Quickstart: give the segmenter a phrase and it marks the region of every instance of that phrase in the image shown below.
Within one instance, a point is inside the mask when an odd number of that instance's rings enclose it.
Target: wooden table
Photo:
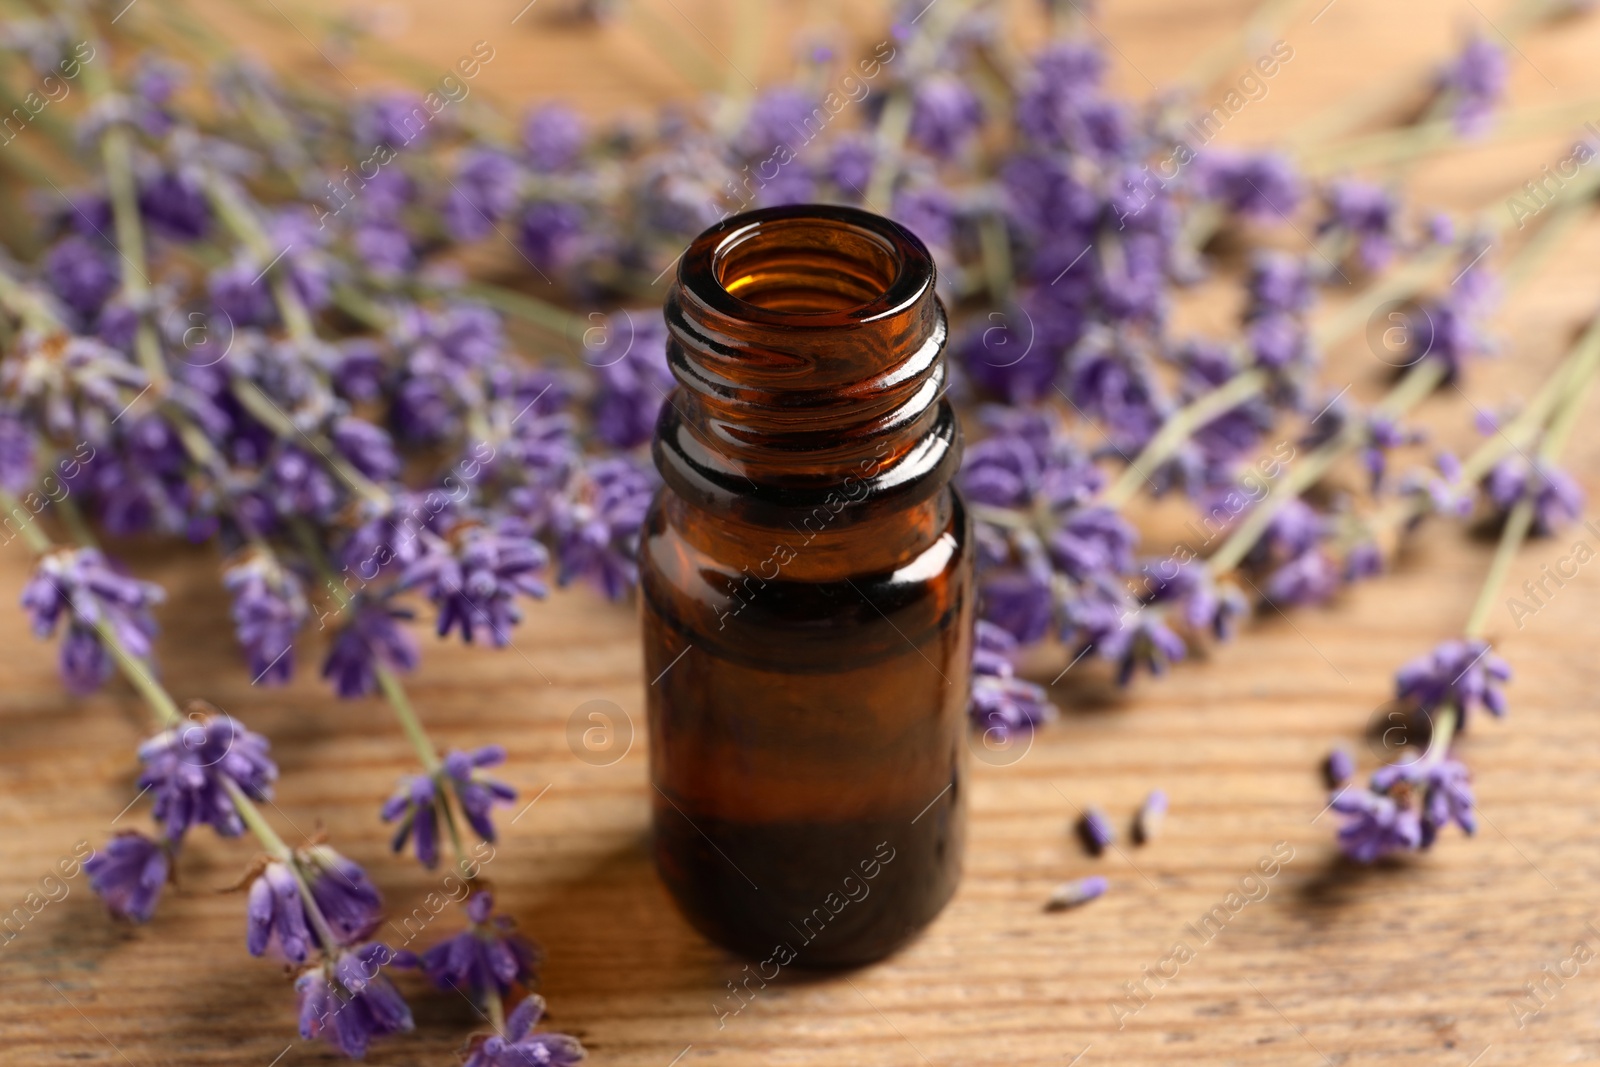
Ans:
[[[1338,861],[1316,764],[1335,741],[1375,764],[1361,733],[1399,663],[1458,631],[1488,560],[1489,547],[1445,528],[1427,528],[1396,574],[1353,591],[1332,609],[1261,618],[1209,660],[1120,694],[1088,670],[1054,689],[1066,712],[1013,766],[975,765],[967,874],[956,900],[920,942],[885,964],[849,975],[785,974],[719,1027],[718,1008],[741,965],[701,942],[672,909],[647,860],[647,770],[642,738],[612,766],[578,761],[565,740],[570,715],[587,700],[613,700],[642,728],[643,691],[633,611],[578,590],[551,597],[502,653],[430,646],[413,692],[442,745],[466,747],[498,739],[510,748],[509,776],[536,804],[510,825],[489,871],[508,909],[549,951],[543,985],[555,1026],[582,1037],[597,1064],[1187,1064],[1539,1064],[1600,1059],[1600,961],[1589,958],[1534,1018],[1517,1018],[1525,984],[1600,950],[1600,842],[1598,564],[1590,564],[1519,630],[1503,612],[1495,627],[1517,672],[1506,722],[1477,721],[1461,750],[1475,771],[1483,827],[1474,841],[1453,832],[1430,854],[1370,870]],[[253,847],[197,832],[155,921],[140,929],[109,923],[81,876],[1,950],[0,1062],[268,1066],[328,1060],[321,1046],[295,1041],[293,995],[278,969],[243,952],[242,897],[216,891],[236,880]],[[270,736],[282,773],[272,820],[293,841],[322,827],[378,880],[396,916],[418,907],[440,879],[388,854],[375,811],[412,756],[379,702],[336,702],[305,667],[289,690],[251,689],[239,662],[210,551],[136,553],[131,565],[168,588],[159,653],[167,681],[181,695],[204,695]],[[31,638],[18,611],[1,611],[0,908],[13,908],[80,841],[101,844],[135,793],[132,751],[145,729],[137,700],[120,684],[86,701],[63,694],[49,648]],[[596,31],[557,30],[535,9],[512,25],[518,1],[441,4],[411,0],[375,8],[399,45],[443,67],[483,38],[498,50],[478,88],[509,103],[542,94],[572,97],[597,114],[691,90],[656,50],[663,40],[625,23]],[[1325,102],[1429,64],[1504,3],[1335,0],[1312,22],[1318,0],[1284,32],[1296,57],[1227,132],[1227,141],[1264,142]],[[1511,301],[1498,321],[1506,358],[1479,367],[1466,393],[1487,410],[1529,393],[1596,298],[1600,251],[1591,226]],[[1113,44],[1112,81],[1142,94],[1241,20],[1242,0],[1112,0],[1095,20]],[[1570,134],[1456,152],[1416,171],[1414,202],[1464,209],[1484,203],[1563,157]],[[1600,19],[1521,40],[1512,93],[1525,106],[1600,94]],[[1159,842],[1090,860],[1067,833],[1074,806],[1097,802],[1121,820],[1153,786],[1169,791],[1173,813]],[[376,1064],[448,1064],[477,1020],[468,1005],[408,982],[419,1030],[374,1049]],[[645,0],[657,19],[728,46],[730,0]],[[1207,942],[1190,931],[1276,848],[1293,858]],[[322,61],[291,28],[239,16],[238,29],[293,69],[327,77]],[[1096,871],[1111,879],[1107,897],[1074,913],[1045,914],[1040,906],[1054,883]],[[1332,354],[1329,373],[1369,399],[1383,387],[1382,368],[1358,341]],[[787,4],[769,24],[767,78],[781,68],[788,34],[806,20],[862,4]],[[1422,410],[1441,441],[1471,445],[1469,403],[1451,391]],[[1527,547],[1512,570],[1514,586],[1566,552],[1577,533]],[[1595,493],[1600,437],[1589,418],[1572,445],[1572,467]],[[19,541],[0,552],[0,599],[14,602],[29,568]],[[1176,941],[1194,955],[1141,1003],[1126,997],[1148,970],[1171,975]],[[380,77],[357,59],[337,59],[364,86]],[[1025,28],[1034,4],[1011,4]],[[152,0],[126,17],[155,19]],[[116,825],[146,820],[138,807]]]

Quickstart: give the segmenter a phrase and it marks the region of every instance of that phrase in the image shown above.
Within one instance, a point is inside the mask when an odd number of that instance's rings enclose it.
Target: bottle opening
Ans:
[[[842,219],[815,217],[770,218],[747,225],[728,235],[713,252],[713,273],[719,285],[734,298],[765,310],[794,315],[836,314],[867,306],[887,294],[901,274],[902,262],[894,246],[881,235]]]

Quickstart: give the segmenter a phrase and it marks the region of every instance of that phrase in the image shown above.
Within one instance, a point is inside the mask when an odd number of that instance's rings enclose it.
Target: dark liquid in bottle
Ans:
[[[959,433],[942,389],[944,324],[925,250],[894,224],[846,208],[765,211],[725,222],[690,248],[668,308],[674,370],[683,384],[663,411],[655,453],[667,482],[645,525],[641,569],[657,867],[682,910],[705,935],[751,959],[815,967],[867,963],[899,948],[935,917],[953,893],[959,874],[964,819],[963,746],[971,648],[972,600],[967,514],[948,483],[959,457]]]

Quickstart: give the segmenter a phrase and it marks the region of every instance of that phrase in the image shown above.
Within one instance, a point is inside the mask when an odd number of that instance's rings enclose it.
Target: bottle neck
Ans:
[[[678,277],[666,301],[669,363],[679,385],[662,411],[653,452],[666,483],[686,502],[756,526],[793,526],[821,508],[832,514],[835,531],[919,505],[947,486],[960,460],[959,429],[947,398],[946,317],[934,290],[934,266],[925,248],[900,226],[859,210],[808,206],[761,211],[729,219],[697,239],[680,262]]]

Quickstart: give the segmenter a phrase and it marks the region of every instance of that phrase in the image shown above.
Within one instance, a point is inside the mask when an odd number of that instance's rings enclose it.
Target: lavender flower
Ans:
[[[314,903],[341,945],[351,945],[369,936],[381,920],[382,897],[360,866],[326,845],[317,844],[296,851],[296,862],[309,887]]]
[[[231,611],[240,644],[245,648],[249,661],[253,684],[282,685],[291,679],[294,666],[293,643],[296,634],[309,613],[300,579],[270,555],[254,554],[223,572],[223,585],[234,596]]]
[[[531,111],[523,123],[522,143],[526,159],[534,171],[546,174],[558,172],[569,168],[576,162],[583,146],[585,135],[582,119],[570,108],[557,104],[549,104]]]
[[[560,582],[564,585],[579,577],[588,579],[612,601],[622,600],[638,581],[637,551],[640,532],[656,489],[656,480],[627,457],[591,462],[586,468],[577,493],[559,502],[551,525],[557,539],[556,553],[560,564]]]
[[[920,81],[914,89],[909,134],[912,143],[937,158],[948,159],[956,156],[983,124],[983,109],[976,95],[956,76],[936,74]]]
[[[80,324],[89,325],[97,319],[106,302],[120,285],[120,269],[117,260],[104,252],[100,246],[80,236],[69,235],[52,247],[44,259],[44,274],[56,296],[72,311]]]
[[[52,636],[64,615],[68,621],[60,652],[61,673],[71,691],[81,694],[92,692],[107,680],[115,669],[110,651],[106,648],[96,627],[106,626],[129,655],[142,659],[149,656],[156,627],[149,608],[163,598],[162,590],[153,584],[123,576],[113,571],[105,557],[96,549],[59,550],[41,558],[21,597],[22,606],[29,612],[34,633],[41,638]]]
[[[584,1058],[586,1052],[576,1039],[564,1034],[532,1032],[545,1011],[545,1003],[539,995],[529,994],[508,1017],[503,1033],[490,1036],[471,1052],[462,1067],[570,1067]]]
[[[1365,269],[1376,272],[1386,266],[1393,254],[1395,245],[1397,207],[1390,193],[1379,186],[1353,179],[1339,179],[1329,184],[1326,191],[1326,214],[1318,229],[1318,233],[1337,233],[1351,241],[1358,260]]]
[[[1496,716],[1503,716],[1507,710],[1500,684],[1510,680],[1511,672],[1505,661],[1491,651],[1488,642],[1477,639],[1443,641],[1430,652],[1407,663],[1396,674],[1396,694],[1399,699],[1409,701],[1426,713],[1438,708],[1450,707],[1458,710],[1464,723],[1471,710],[1480,705]]]
[[[478,1003],[491,993],[504,1000],[519,986],[525,988],[534,982],[542,955],[537,946],[515,932],[512,920],[504,915],[492,915],[493,897],[487,890],[478,890],[470,895],[465,906],[470,925],[467,930],[431,947],[418,957],[401,954],[396,961],[399,966],[419,965],[437,989],[459,991]]]
[[[479,773],[483,768],[503,763],[506,751],[496,744],[468,752],[453,750],[447,754],[436,774],[414,776],[402,781],[400,788],[383,806],[380,817],[386,822],[401,821],[391,845],[395,852],[402,851],[408,839],[414,838],[417,857],[428,868],[435,866],[438,858],[437,845],[439,819],[450,817],[443,809],[447,801],[447,791],[454,794],[469,825],[484,840],[494,842],[497,834],[489,816],[494,805],[511,802],[517,794],[513,788]]]
[[[261,956],[270,951],[293,963],[304,963],[315,944],[297,875],[286,863],[275,861],[268,863],[250,886],[247,907],[247,948],[251,955]]]
[[[1253,219],[1289,218],[1296,211],[1302,195],[1300,179],[1290,159],[1275,153],[1246,153],[1208,147],[1196,161],[1195,181],[1202,196],[1217,203],[1229,212]]]
[[[457,171],[442,213],[446,227],[455,240],[464,242],[476,240],[490,233],[496,224],[510,215],[516,206],[522,182],[522,174],[516,163],[506,155],[491,149],[468,149],[457,164]]]
[[[300,1034],[308,1040],[321,1036],[333,1047],[350,1058],[363,1058],[373,1038],[412,1030],[414,1025],[409,1007],[381,969],[395,959],[395,954],[383,944],[374,942],[352,948],[300,975],[295,984],[299,1005]]]
[[[1056,710],[1042,687],[1016,677],[1014,660],[1018,647],[1017,639],[999,626],[980,620],[976,625],[971,702],[968,712],[975,724],[1003,740],[1015,731],[1027,731],[1056,717]]]
[[[443,778],[453,791],[468,823],[483,840],[493,842],[496,838],[496,832],[490,818],[493,805],[510,803],[516,798],[516,790],[505,784],[478,773],[484,768],[501,764],[507,759],[505,749],[498,745],[488,745],[470,752],[454,750],[446,755],[442,768]]]
[[[155,232],[181,242],[194,242],[206,237],[213,222],[209,202],[198,181],[189,174],[176,171],[162,171],[141,181],[138,193],[138,203],[141,214]]]
[[[1460,761],[1446,757],[1435,758],[1430,756],[1416,761],[1386,765],[1372,776],[1372,789],[1390,795],[1402,795],[1406,801],[1416,801],[1422,833],[1419,848],[1430,847],[1441,829],[1453,822],[1469,835],[1476,831],[1475,804],[1468,768]]]
[[[1345,790],[1334,797],[1330,805],[1333,810],[1348,818],[1337,834],[1343,852],[1358,862],[1369,863],[1391,853],[1414,851],[1421,846],[1423,836],[1421,823],[1416,811],[1388,796],[1367,790]]]
[[[620,312],[609,317],[603,329],[590,331],[585,336],[585,362],[595,369],[597,387],[592,409],[596,436],[615,449],[631,449],[651,440],[659,412],[677,383],[668,367],[666,330],[659,314],[640,312]]]
[[[1475,32],[1468,40],[1460,54],[1440,72],[1438,81],[1440,90],[1448,94],[1454,123],[1459,134],[1464,137],[1478,135],[1486,130],[1494,110],[1505,94],[1509,75],[1507,57],[1504,49]]]
[[[269,800],[278,769],[267,755],[269,743],[226,714],[193,711],[185,724],[173,727],[145,741],[138,750],[144,769],[138,785],[154,793],[154,817],[163,823],[167,840],[178,841],[190,827],[205,823],[224,836],[237,836],[245,828],[226,787],[231,784],[252,800]]]
[[[1497,516],[1502,521],[1516,505],[1531,498],[1533,510],[1532,532],[1537,536],[1549,536],[1578,519],[1582,513],[1584,494],[1580,486],[1569,474],[1547,461],[1538,460],[1531,465],[1519,456],[1512,456],[1500,462],[1486,475],[1482,484],[1485,495]]]
[[[1105,573],[1120,574],[1132,569],[1133,550],[1137,542],[1137,531],[1113,509],[1103,506],[1081,508],[1070,514],[1047,542],[1051,556],[1062,572],[1080,581]]]
[[[371,694],[377,687],[377,671],[380,665],[394,671],[407,672],[414,669],[419,661],[415,641],[402,623],[414,617],[412,611],[387,604],[363,599],[358,604],[349,621],[334,638],[322,668],[322,676],[332,681],[339,695],[347,700]]]
[[[168,880],[170,860],[167,846],[138,832],[124,831],[114,836],[107,845],[82,863],[91,887],[115,916],[145,923],[152,916],[160,894]]]
[[[1341,583],[1341,572],[1336,561],[1327,553],[1318,548],[1311,548],[1274,570],[1268,577],[1263,591],[1268,601],[1275,605],[1313,605],[1325,602],[1337,591]]]
[[[506,518],[493,525],[464,524],[451,533],[449,540],[424,533],[425,553],[404,571],[399,582],[402,589],[420,588],[439,609],[437,632],[442,638],[458,627],[465,642],[472,643],[482,627],[488,630],[490,643],[501,648],[510,642],[509,632],[523,617],[514,599],[519,595],[541,598],[548,592],[539,576],[549,562],[545,549],[518,520]]]
[[[439,806],[443,801],[436,781],[431,775],[417,775],[403,780],[400,789],[385,802],[379,814],[383,822],[392,822],[398,819],[400,824],[391,842],[391,849],[397,853],[403,850],[408,840],[413,841],[417,858],[426,868],[436,867],[438,860],[438,842]]]
[[[567,202],[540,200],[531,203],[524,209],[519,224],[518,245],[537,269],[546,273],[559,270],[569,265],[576,256],[586,221],[582,208]]]

